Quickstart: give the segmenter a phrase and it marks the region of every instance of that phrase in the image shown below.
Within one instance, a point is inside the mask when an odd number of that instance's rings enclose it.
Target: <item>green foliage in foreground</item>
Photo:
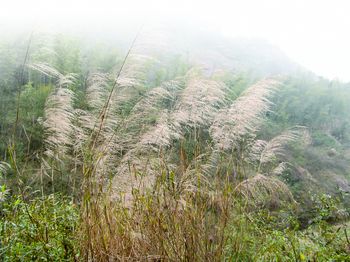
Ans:
[[[274,213],[265,210],[249,213],[236,211],[230,217],[229,224],[226,228],[224,250],[222,260],[229,261],[349,261],[350,243],[348,237],[350,233],[349,224],[330,225],[325,220],[334,207],[329,206],[329,202],[324,202],[319,216],[315,223],[305,230],[299,230],[297,221],[290,211],[281,210]],[[57,195],[52,195],[42,198],[37,198],[27,202],[16,196],[10,197],[1,203],[0,235],[1,241],[0,258],[4,261],[75,261],[80,260],[80,255],[78,238],[79,216],[79,209],[70,201]],[[114,221],[118,224],[122,222]]]
[[[304,230],[298,230],[297,227],[287,227],[278,229],[281,225],[281,221],[265,211],[258,215],[252,216],[247,214],[240,217],[235,218],[228,231],[230,235],[226,248],[226,259],[229,261],[350,261],[349,252],[350,244],[348,240],[349,225],[337,225],[333,226],[323,221],[311,226]],[[284,218],[292,224],[296,225],[293,216]]]
[[[79,256],[77,245],[74,235],[74,232],[78,222],[78,210],[69,200],[56,195],[52,195],[42,198],[37,198],[28,202],[25,201],[20,197],[15,196],[5,200],[1,203],[0,224],[0,260],[5,261],[71,261]]]

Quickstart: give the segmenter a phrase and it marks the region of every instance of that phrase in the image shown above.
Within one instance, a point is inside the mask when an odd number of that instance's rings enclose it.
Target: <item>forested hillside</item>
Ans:
[[[350,200],[350,84],[317,76],[290,60],[282,51],[262,40],[237,38],[230,39],[206,33],[149,31],[146,27],[137,36],[99,37],[88,35],[36,33],[5,37],[0,43],[0,258],[5,261],[230,261],[350,261],[349,220]]]

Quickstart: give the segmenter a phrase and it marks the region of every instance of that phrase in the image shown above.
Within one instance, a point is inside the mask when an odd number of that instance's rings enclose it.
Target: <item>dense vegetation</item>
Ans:
[[[34,34],[29,38],[0,40],[0,171],[1,177],[0,208],[0,259],[6,261],[70,261],[85,260],[108,261],[121,260],[144,261],[350,261],[349,199],[350,187],[350,85],[320,78],[292,63],[280,52],[267,44],[240,39],[234,41],[205,35],[187,36],[188,47],[179,38],[150,33],[145,30],[131,45],[120,39],[99,40],[67,35]]]

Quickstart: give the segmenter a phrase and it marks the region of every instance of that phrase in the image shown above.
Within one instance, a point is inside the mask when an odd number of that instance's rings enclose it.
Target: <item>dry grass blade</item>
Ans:
[[[108,85],[109,75],[106,74],[96,73],[89,76],[88,81],[88,86],[86,92],[86,97],[87,101],[92,109],[95,111],[100,111],[103,106],[104,105],[108,95]]]
[[[8,163],[0,161],[0,175],[2,174],[6,174],[6,172],[10,169],[10,165]]]
[[[265,113],[269,111],[271,105],[270,98],[278,86],[279,82],[273,79],[264,79],[250,87],[238,98],[234,101],[230,107],[222,110],[216,115],[214,122],[210,129],[211,136],[219,148],[226,150],[234,148],[237,144],[240,141],[247,135],[256,133],[264,117]]]
[[[287,162],[281,162],[278,166],[273,169],[271,174],[275,176],[281,175],[288,167],[289,163]]]
[[[189,80],[186,87],[183,91],[180,96],[180,100],[175,111],[173,116],[175,121],[180,124],[184,124],[190,126],[205,126],[210,125],[213,120],[214,116],[220,107],[224,104],[227,88],[224,83],[212,80],[196,78]]]
[[[154,57],[141,54],[130,54],[128,58],[120,75],[117,80],[118,86],[121,88],[141,86],[141,85],[145,84],[148,76],[149,69],[151,65],[158,62]]]
[[[287,185],[281,181],[275,178],[269,177],[259,174],[258,174],[253,177],[245,180],[236,186],[234,190],[235,194],[241,196],[245,201],[249,207],[255,206],[258,207],[265,207],[276,208],[286,203],[293,203],[295,202],[292,194]]]
[[[283,156],[284,154],[284,147],[289,143],[297,140],[301,135],[300,130],[296,129],[292,130],[288,130],[277,136],[268,142],[266,144],[263,149],[261,153],[260,159],[260,163],[263,164],[270,162],[277,158],[279,156]]]
[[[74,116],[74,111],[72,106],[74,94],[71,90],[64,88],[57,88],[48,98],[45,108],[45,120],[43,124],[46,131],[46,135],[45,141],[47,149],[46,153],[51,156],[57,155],[55,153],[65,154],[67,151],[69,146],[73,145],[72,138],[72,133],[73,127],[71,122]]]
[[[44,63],[35,63],[37,64],[32,64],[28,65],[28,67],[37,71],[47,76],[54,78],[56,82],[57,87],[66,87],[69,85],[73,84],[76,79],[76,74],[70,74],[64,75],[54,68],[48,64]]]
[[[163,109],[168,103],[174,99],[174,97],[172,93],[166,89],[168,83],[166,82],[160,86],[153,88],[149,91],[134,105],[130,113],[130,114],[126,120],[125,124],[128,128],[132,128],[136,131],[144,131],[140,129],[147,128],[154,120],[158,118],[161,113]]]
[[[167,90],[161,86],[152,89],[148,92],[144,98],[135,105],[132,111],[132,115],[134,113],[140,113],[143,111],[153,110],[158,108],[162,106],[163,101],[166,101],[172,99],[172,94]]]
[[[47,76],[52,77],[57,79],[63,77],[63,74],[62,74],[57,70],[48,64],[46,63],[34,63],[36,64],[32,64],[28,65],[28,67],[41,73]]]
[[[140,140],[140,144],[144,146],[155,146],[159,148],[164,147],[171,145],[172,141],[181,138],[180,127],[175,125],[174,121],[171,120],[169,115],[168,112],[163,112],[156,125],[154,128],[147,132],[142,136]]]

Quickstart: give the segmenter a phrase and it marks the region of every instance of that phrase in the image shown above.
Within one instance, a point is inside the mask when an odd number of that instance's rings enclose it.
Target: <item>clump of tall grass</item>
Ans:
[[[283,146],[297,139],[297,131],[290,130],[269,141],[257,140],[257,133],[272,104],[270,100],[280,84],[275,78],[263,79],[251,86],[237,100],[229,101],[230,91],[221,80],[201,75],[196,69],[153,86],[149,79],[149,67],[158,60],[148,55],[134,52],[131,47],[116,75],[93,73],[88,78],[85,98],[88,110],[74,108],[74,93],[69,87],[74,79],[72,75],[64,75],[45,64],[38,64],[31,67],[55,79],[56,87],[47,100],[43,125],[46,130],[46,152],[44,169],[51,168],[51,180],[59,170],[70,169],[69,173],[81,179],[80,198],[80,233],[82,256],[87,260],[107,261],[112,260],[172,260],[217,261],[222,260],[227,239],[226,229],[237,199],[253,203],[257,206],[266,204],[266,200],[285,199],[292,202],[293,198],[287,186],[277,178],[268,175],[282,173],[288,165],[283,162],[274,167],[283,150]]]
[[[178,177],[172,172],[163,171],[159,174],[155,182],[143,191],[139,186],[132,189],[133,199],[130,205],[125,205],[123,201],[113,201],[107,198],[93,206],[93,214],[88,218],[94,221],[89,221],[93,226],[90,231],[88,243],[90,251],[89,257],[99,261],[116,260],[172,260],[178,261],[187,260],[196,261],[211,260],[218,261],[222,257],[224,244],[226,243],[225,228],[228,223],[231,203],[231,196],[229,188],[214,192],[209,184],[201,184],[201,180],[195,177]],[[83,237],[86,232],[82,230]]]

